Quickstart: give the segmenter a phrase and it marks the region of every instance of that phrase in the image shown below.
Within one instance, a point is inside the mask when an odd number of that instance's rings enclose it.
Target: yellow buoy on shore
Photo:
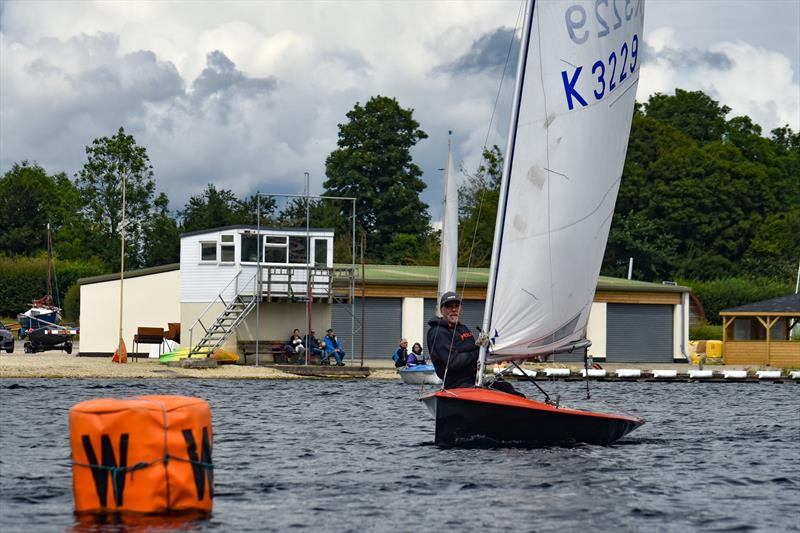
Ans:
[[[73,490],[76,512],[110,512],[163,513],[177,511],[212,511],[214,491],[211,412],[207,402],[199,398],[180,396],[140,396],[126,399],[94,399],[77,404],[70,409],[70,437],[73,467]]]

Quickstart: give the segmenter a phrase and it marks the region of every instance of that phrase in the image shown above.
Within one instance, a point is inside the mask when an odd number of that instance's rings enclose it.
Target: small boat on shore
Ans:
[[[422,385],[426,384],[435,385],[440,385],[443,381],[436,375],[434,366],[430,364],[424,364],[422,365],[417,365],[400,369],[398,372],[403,382],[407,384],[416,385]]]

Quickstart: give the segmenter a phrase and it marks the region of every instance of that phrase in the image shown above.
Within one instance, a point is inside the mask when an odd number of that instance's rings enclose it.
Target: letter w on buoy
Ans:
[[[91,466],[92,475],[101,507],[107,507],[108,478],[111,477],[115,503],[117,507],[123,506],[123,497],[127,464],[129,434],[125,433],[120,435],[119,442],[119,464],[118,466],[109,435],[101,435],[101,462],[99,463],[92,444],[89,435],[82,435],[82,441],[85,452]]]
[[[183,430],[183,434],[187,447],[187,453],[191,462],[198,500],[203,500],[205,491],[206,475],[208,478],[209,494],[209,498],[213,500],[213,478],[212,449],[207,426],[202,428],[201,456],[198,458],[197,445],[193,433],[190,429]]]

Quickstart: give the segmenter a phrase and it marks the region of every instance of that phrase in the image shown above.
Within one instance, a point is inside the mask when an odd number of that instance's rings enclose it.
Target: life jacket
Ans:
[[[393,358],[395,363],[395,368],[400,368],[406,366],[407,358],[407,350],[403,348],[398,348],[395,353]]]

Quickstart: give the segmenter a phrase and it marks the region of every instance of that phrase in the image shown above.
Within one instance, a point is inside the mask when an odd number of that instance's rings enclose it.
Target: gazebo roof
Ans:
[[[720,315],[729,314],[750,314],[754,315],[759,314],[795,314],[800,315],[800,294],[791,294],[727,309],[720,311]]]

